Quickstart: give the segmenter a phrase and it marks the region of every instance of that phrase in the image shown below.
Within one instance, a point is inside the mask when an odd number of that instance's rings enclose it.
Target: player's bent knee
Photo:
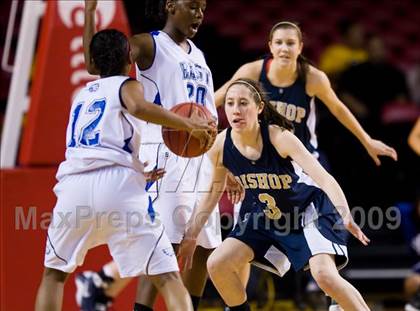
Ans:
[[[155,287],[152,280],[151,279],[143,275],[138,277],[138,285],[139,291],[143,293],[147,291],[148,292],[152,291]]]
[[[212,260],[211,259],[210,257],[207,262],[207,270],[210,276],[214,276],[217,271],[217,262]]]
[[[173,271],[175,272],[169,272],[161,274],[154,276],[150,276],[151,280],[158,290],[162,288],[169,283],[179,282],[181,287],[183,284],[182,279],[179,272]]]
[[[335,275],[326,269],[320,268],[316,269],[311,270],[311,273],[319,287],[325,291],[328,291],[334,288],[334,285],[336,281]]]
[[[213,252],[209,257],[207,261],[207,268],[209,275],[213,277],[219,274],[225,274],[228,269],[229,271],[231,267],[229,260],[225,260],[223,256],[219,256],[216,252]]]
[[[45,268],[43,274],[43,278],[52,280],[56,282],[64,283],[67,279],[69,275],[70,274],[56,269],[50,268]]]

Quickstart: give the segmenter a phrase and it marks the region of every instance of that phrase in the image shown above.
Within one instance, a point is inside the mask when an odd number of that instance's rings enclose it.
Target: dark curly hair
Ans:
[[[254,101],[258,104],[263,101],[264,107],[262,112],[258,116],[259,120],[267,124],[274,124],[293,132],[294,128],[293,123],[280,114],[269,102],[265,94],[266,93],[260,83],[251,79],[244,78],[240,78],[232,82],[227,89],[226,94],[230,87],[236,84],[240,84],[246,86],[251,92]]]
[[[122,74],[129,60],[129,53],[130,49],[127,37],[121,32],[115,29],[108,29],[97,32],[92,38],[89,49],[90,49],[90,54],[95,66],[99,71],[101,77],[105,77]]]

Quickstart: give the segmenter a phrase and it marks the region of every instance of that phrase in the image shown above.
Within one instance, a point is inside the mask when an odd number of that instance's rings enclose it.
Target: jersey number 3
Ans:
[[[100,135],[99,131],[94,131],[100,121],[103,115],[106,103],[105,99],[95,101],[86,108],[85,114],[95,114],[94,118],[84,125],[80,131],[79,137],[75,137],[75,132],[77,121],[80,116],[81,111],[83,107],[83,103],[79,103],[75,108],[72,115],[71,132],[71,139],[68,147],[76,147],[80,145],[89,146],[95,146],[99,145],[99,139]]]
[[[267,207],[263,210],[265,214],[268,218],[276,220],[280,219],[281,215],[281,211],[280,210],[276,205],[275,199],[270,195],[266,193],[262,193],[260,194],[259,194],[258,198],[262,203],[266,203]]]

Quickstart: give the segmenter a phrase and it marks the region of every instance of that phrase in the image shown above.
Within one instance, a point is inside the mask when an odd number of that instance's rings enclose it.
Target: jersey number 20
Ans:
[[[102,117],[105,109],[106,102],[103,98],[102,100],[98,100],[89,105],[84,113],[87,114],[93,114],[96,116],[81,128],[79,137],[75,137],[75,130],[79,116],[83,107],[83,103],[78,104],[73,111],[71,127],[71,140],[68,147],[76,147],[80,145],[89,146],[97,146],[99,143],[99,138],[100,134],[99,131],[95,131],[95,129]]]
[[[203,105],[205,104],[205,97],[207,92],[207,88],[206,87],[201,85],[195,86],[193,83],[189,82],[187,84],[188,95],[190,100],[200,104]]]

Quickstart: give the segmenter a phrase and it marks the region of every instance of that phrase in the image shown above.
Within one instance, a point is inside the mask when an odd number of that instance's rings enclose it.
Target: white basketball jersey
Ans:
[[[66,175],[89,171],[103,167],[115,165],[130,167],[141,172],[144,168],[138,158],[138,154],[140,143],[140,137],[139,126],[134,124],[134,119],[123,106],[120,96],[120,89],[123,83],[129,79],[127,76],[113,76],[90,82],[76,95],[71,108],[69,123],[67,128],[65,161],[61,163],[57,175],[58,180]]]
[[[214,103],[214,91],[212,75],[201,50],[189,39],[190,51],[187,52],[175,42],[163,31],[156,31],[151,33],[155,43],[155,54],[153,63],[150,68],[140,71],[136,65],[137,79],[142,82],[144,89],[145,99],[161,106],[168,110],[177,104],[185,102],[195,102],[204,105],[217,119],[217,112]],[[147,123],[147,137],[144,137],[143,143],[159,143],[163,142],[161,135],[161,127],[155,124]]]

